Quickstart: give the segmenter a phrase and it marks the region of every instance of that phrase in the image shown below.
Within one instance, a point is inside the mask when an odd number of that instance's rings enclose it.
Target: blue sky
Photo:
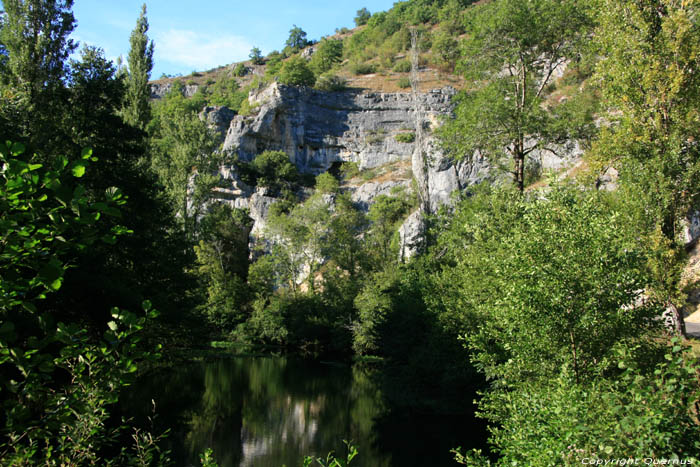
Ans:
[[[353,19],[357,10],[366,6],[372,13],[390,9],[395,0],[342,0],[338,1],[318,0],[247,0],[152,0],[146,1],[150,26],[149,35],[155,42],[155,63],[152,78],[157,79],[163,74],[187,74],[246,59],[253,45],[259,47],[264,54],[283,47],[293,23],[307,32],[309,40],[334,33],[335,28],[354,26]],[[112,59],[128,53],[128,40],[144,0],[76,0],[73,9],[78,25],[72,36],[81,42],[102,47],[107,57]]]

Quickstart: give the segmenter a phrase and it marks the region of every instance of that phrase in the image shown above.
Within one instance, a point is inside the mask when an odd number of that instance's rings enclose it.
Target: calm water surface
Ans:
[[[304,455],[324,456],[331,450],[345,454],[343,439],[352,440],[361,452],[350,466],[380,467],[385,466],[416,467],[454,465],[450,449],[458,446],[481,447],[484,443],[483,423],[469,415],[418,415],[409,410],[391,410],[383,401],[375,373],[366,368],[320,363],[282,357],[239,357],[184,365],[149,375],[130,389],[123,409],[143,424],[155,401],[157,415],[154,428],[171,427],[170,446],[178,466],[198,465],[198,454],[211,447],[221,467],[239,466],[282,467],[300,466]]]

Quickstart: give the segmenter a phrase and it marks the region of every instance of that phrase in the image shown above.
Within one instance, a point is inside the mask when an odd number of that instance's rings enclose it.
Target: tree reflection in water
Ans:
[[[221,467],[238,466],[298,466],[305,455],[323,455],[332,450],[344,454],[343,439],[352,440],[361,452],[352,465],[380,467],[393,465],[392,457],[406,465],[415,449],[425,452],[425,446],[416,446],[414,422],[423,422],[408,415],[396,418],[385,408],[372,370],[366,367],[323,364],[281,357],[242,357],[180,366],[149,375],[129,391],[125,398],[124,411],[144,421],[154,399],[158,414],[157,427],[173,429],[169,441],[177,465],[197,465],[198,455],[210,447]],[[435,433],[428,442],[432,445],[436,439],[444,439],[442,445],[430,447],[437,457],[449,461],[449,449],[463,443],[449,440],[459,434],[451,424],[436,423],[434,429],[445,434]],[[400,439],[407,428],[407,444],[401,447]],[[391,453],[400,448],[401,453]]]

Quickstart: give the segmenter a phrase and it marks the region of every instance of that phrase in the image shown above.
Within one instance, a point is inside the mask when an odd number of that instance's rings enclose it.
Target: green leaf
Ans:
[[[26,148],[24,144],[20,143],[13,143],[10,150],[12,155],[16,157],[17,156],[24,153]]]
[[[76,161],[73,165],[71,170],[72,170],[73,175],[78,178],[81,178],[85,173],[86,169],[86,165],[87,165],[85,161]]]
[[[90,159],[93,153],[92,149],[90,148],[84,148],[81,153],[81,158],[85,160]]]
[[[115,332],[117,331],[118,327],[117,323],[114,321],[109,321],[107,324],[110,330],[114,331]]]

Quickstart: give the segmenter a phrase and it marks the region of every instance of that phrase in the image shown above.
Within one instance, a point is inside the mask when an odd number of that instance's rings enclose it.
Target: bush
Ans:
[[[340,173],[344,180],[348,180],[358,176],[360,172],[358,164],[355,162],[343,162],[340,168]]]
[[[279,80],[282,84],[300,86],[314,86],[316,79],[314,74],[307,64],[306,60],[298,56],[293,56],[282,65],[279,75]]]
[[[284,187],[288,187],[299,182],[299,175],[295,166],[289,161],[289,157],[286,153],[279,151],[265,151],[255,157],[251,164],[257,175],[257,184],[270,188],[273,192],[277,192]]]
[[[443,32],[443,33],[438,34],[433,43],[432,49],[436,59],[439,64],[452,68],[459,56],[459,49],[457,40],[454,37],[447,33]]]
[[[249,71],[247,67],[242,63],[238,63],[233,70],[233,75],[237,77],[241,77],[245,76],[248,72]]]
[[[393,70],[394,71],[403,73],[410,72],[412,67],[411,62],[408,60],[404,59],[399,61],[394,65]]]
[[[315,186],[317,191],[323,193],[337,193],[339,190],[339,182],[334,176],[327,172],[317,175],[315,182]]]
[[[330,70],[333,66],[341,61],[343,49],[343,44],[342,40],[324,38],[318,45],[314,54],[313,55],[309,64],[310,66],[316,74],[321,74]]]
[[[336,75],[330,74],[321,75],[316,82],[315,87],[320,90],[328,92],[337,91],[341,91],[345,89],[347,85],[347,80],[344,78]]]
[[[411,87],[411,83],[410,79],[406,77],[402,77],[397,81],[397,85],[401,88],[404,89],[409,88]]]
[[[147,300],[143,302],[144,316],[112,308],[102,334],[98,328],[88,329],[81,325],[61,322],[45,299],[63,288],[67,270],[78,252],[92,249],[100,240],[112,246],[126,228],[116,225],[107,233],[98,226],[98,220],[118,217],[125,200],[119,189],[109,187],[102,196],[88,196],[86,188],[77,182],[95,159],[90,150],[83,150],[82,156],[70,162],[66,157],[55,157],[45,166],[37,161],[37,156],[24,155],[24,145],[8,143],[0,147],[0,199],[2,218],[0,224],[3,252],[0,256],[0,311],[3,315],[0,330],[0,371],[3,380],[0,402],[4,415],[0,436],[0,465],[95,465],[103,452],[113,448],[121,429],[108,429],[109,407],[118,401],[120,390],[132,381],[140,362],[153,357],[139,344],[144,326],[158,314]],[[154,464],[167,464],[167,453],[157,450],[158,437],[141,438],[137,433],[134,439],[140,449],[133,459],[126,458],[133,454],[124,449],[108,465],[136,465],[137,457],[150,457]],[[99,459],[105,466],[110,459]]]
[[[356,75],[362,75],[371,74],[376,72],[376,65],[372,64],[362,63],[352,65],[351,69],[352,73]]]
[[[413,143],[415,140],[415,133],[410,132],[412,133],[400,133],[396,135],[395,134],[395,139],[397,142],[406,143]]]
[[[569,368],[564,368],[558,377],[542,382],[522,384],[517,390],[486,397],[486,413],[498,426],[491,439],[500,457],[498,466],[522,465],[537,466],[586,464],[585,459],[618,459],[661,457],[673,453],[682,458],[696,459],[700,448],[700,428],[696,423],[689,407],[697,400],[698,386],[693,374],[697,367],[679,345],[668,349],[665,361],[646,371],[642,371],[621,361],[624,370],[612,379],[601,379],[583,384],[577,382]],[[493,465],[485,459],[458,456],[461,462],[470,465]]]
[[[263,65],[265,62],[262,56],[261,51],[258,47],[253,47],[250,52],[249,57],[254,65]]]

